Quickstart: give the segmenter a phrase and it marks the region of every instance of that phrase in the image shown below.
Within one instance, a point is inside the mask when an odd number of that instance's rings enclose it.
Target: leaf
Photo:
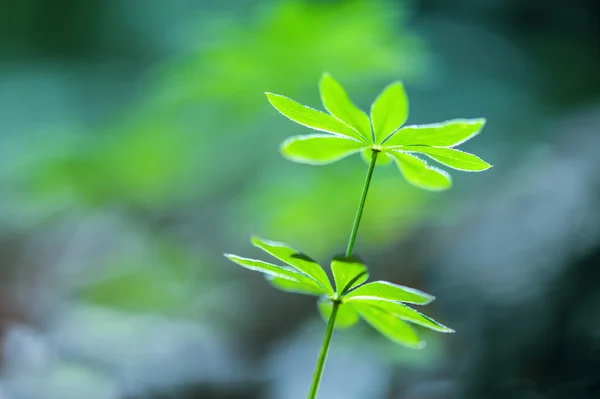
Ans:
[[[365,141],[369,141],[372,136],[370,120],[366,113],[353,104],[343,87],[330,75],[326,73],[321,77],[320,87],[321,99],[326,110],[335,117],[353,128],[360,133]]]
[[[312,259],[306,255],[296,250],[289,247],[285,244],[279,242],[253,237],[252,240],[253,245],[263,250],[278,259],[282,261],[315,280],[318,283],[329,293],[333,295],[334,292],[328,277],[322,267]]]
[[[361,141],[365,141],[359,133],[349,126],[330,115],[306,106],[302,105],[287,97],[271,93],[266,93],[268,99],[273,106],[282,114],[293,121],[313,129],[339,135],[353,138]]]
[[[350,327],[357,323],[360,318],[358,313],[351,304],[338,304],[338,309],[336,314],[335,329],[342,329]],[[328,298],[320,298],[317,304],[321,315],[327,323],[330,319],[333,307],[333,302]]]
[[[462,143],[479,134],[486,122],[484,118],[476,119],[456,119],[434,124],[417,125],[404,127],[397,132],[386,141],[384,141],[386,147],[392,147],[410,145],[424,145],[438,147],[453,147]]]
[[[486,170],[492,167],[492,166],[475,155],[452,148],[443,148],[423,146],[405,146],[400,147],[401,151],[415,152],[424,154],[438,162],[455,169],[463,171],[470,171],[477,172]]]
[[[440,332],[449,333],[453,333],[454,330],[411,308],[399,302],[383,300],[362,298],[351,302],[356,305],[360,303],[361,304],[372,306],[394,315],[405,321],[409,322]]]
[[[388,165],[392,162],[392,158],[386,153],[382,151],[378,153],[376,164],[381,166]],[[365,162],[369,165],[371,161],[373,155],[373,151],[370,147],[365,149],[361,151],[361,156]]]
[[[438,191],[449,189],[452,184],[451,177],[445,172],[429,165],[424,161],[410,154],[394,151],[388,153],[393,157],[404,177],[410,184],[427,190]]]
[[[425,305],[431,303],[435,298],[434,296],[413,288],[395,284],[385,281],[375,281],[363,285],[350,292],[344,297],[346,301],[352,300],[375,299],[391,301],[395,301]]]
[[[373,126],[374,136],[374,142],[377,144],[381,143],[392,133],[402,126],[405,122],[408,116],[408,100],[403,86],[401,82],[395,82],[385,88],[372,105],[371,110],[371,121]]]
[[[281,147],[281,151],[284,156],[289,159],[296,162],[314,165],[322,165],[331,163],[358,152],[365,147],[365,144],[355,140],[339,136],[316,134],[314,135],[307,135],[291,137],[284,141]]]
[[[298,281],[297,277],[300,273],[279,266],[258,260],[251,259],[238,256],[231,254],[224,254],[225,258],[226,257],[235,263],[243,267],[253,271],[257,271],[265,274],[284,279],[294,281]]]
[[[367,267],[354,257],[339,256],[333,259],[330,266],[332,270],[336,287],[336,293],[340,296],[352,288],[358,286],[368,279],[369,276]]]
[[[268,275],[266,277],[267,281],[276,288],[283,291],[296,293],[310,295],[315,295],[328,294],[326,290],[319,284],[312,279],[297,272],[297,281],[275,277]]]
[[[417,349],[421,349],[425,347],[425,343],[421,341],[416,331],[406,323],[400,319],[378,308],[361,303],[355,303],[354,306],[359,313],[369,324],[383,335],[394,342],[409,347]]]

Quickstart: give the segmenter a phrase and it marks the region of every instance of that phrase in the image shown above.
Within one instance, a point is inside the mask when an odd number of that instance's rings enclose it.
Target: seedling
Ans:
[[[396,82],[386,87],[371,106],[370,117],[352,103],[342,86],[328,74],[324,74],[320,83],[321,99],[328,114],[300,104],[284,96],[266,92],[269,101],[280,113],[295,122],[323,133],[298,136],[287,139],[281,147],[282,154],[292,161],[313,165],[328,164],[360,152],[369,166],[345,255],[334,257],[330,265],[333,277],[333,284],[322,267],[307,255],[285,244],[256,237],[252,237],[252,243],[286,265],[282,266],[229,254],[224,255],[242,267],[263,273],[271,285],[283,291],[318,296],[318,309],[328,324],[308,397],[314,399],[317,394],[334,328],[350,327],[362,318],[379,332],[394,342],[412,348],[424,348],[424,343],[408,322],[439,332],[449,333],[454,331],[407,305],[426,305],[434,300],[433,296],[418,290],[384,281],[366,282],[369,276],[367,267],[353,252],[358,231],[370,184],[376,164],[395,162],[406,180],[413,185],[424,189],[439,191],[449,189],[452,184],[450,174],[431,165],[417,155],[425,156],[441,164],[457,170],[477,172],[486,170],[492,166],[476,156],[453,148],[479,134],[485,123],[485,119],[457,119],[435,124],[403,126],[408,116],[408,102],[402,83]]]

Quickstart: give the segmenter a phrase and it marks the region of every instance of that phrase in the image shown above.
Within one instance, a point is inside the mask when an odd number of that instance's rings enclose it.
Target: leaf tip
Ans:
[[[258,236],[254,235],[252,235],[250,240],[253,246],[258,246],[264,242],[265,240]]]

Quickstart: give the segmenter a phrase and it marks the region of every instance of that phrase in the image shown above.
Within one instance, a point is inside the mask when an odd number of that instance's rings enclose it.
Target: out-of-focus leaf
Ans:
[[[377,299],[391,301],[395,301],[425,305],[433,301],[436,297],[416,289],[395,284],[385,281],[374,281],[363,285],[350,292],[344,297],[346,301],[352,300],[373,299]]]
[[[262,273],[276,277],[293,281],[298,282],[297,276],[299,273],[290,270],[282,267],[258,260],[251,259],[238,256],[230,254],[225,254],[226,257],[235,263],[243,267],[253,271],[257,271]]]
[[[362,298],[347,302],[355,304],[355,306],[362,305],[366,305],[377,308],[385,312],[387,312],[406,321],[428,328],[435,331],[447,333],[453,333],[454,330],[409,307],[399,302],[395,302],[386,300],[380,300],[373,298],[370,299],[366,298]]]
[[[373,126],[374,136],[374,142],[379,144],[387,137],[396,130],[402,126],[408,117],[408,100],[401,82],[395,82],[385,88],[372,105],[371,110],[371,121]]]
[[[319,284],[312,279],[302,274],[297,273],[296,277],[297,281],[286,279],[279,277],[274,277],[271,275],[266,275],[267,281],[276,288],[283,291],[296,293],[310,295],[317,295],[328,294],[328,292]]]
[[[94,268],[81,283],[78,293],[80,299],[98,306],[107,307],[127,312],[162,314],[185,316],[196,314],[202,307],[202,290],[198,288],[206,277],[206,268],[199,267],[197,259],[191,259],[187,251],[163,240],[150,240],[147,249],[141,253],[133,255],[131,251],[111,253],[106,261],[102,261],[102,267]]]
[[[338,309],[336,315],[335,329],[341,329],[348,328],[352,326],[358,322],[360,318],[358,312],[354,309],[352,305],[342,303],[338,305]],[[327,322],[329,321],[333,308],[333,302],[328,298],[321,298],[318,302],[318,308],[323,319]]]
[[[388,165],[392,162],[393,162],[392,158],[385,152],[384,153],[383,151],[378,153],[376,164],[379,166],[383,166]],[[361,156],[366,163],[370,164],[373,154],[373,150],[369,148],[368,148],[361,151]]]
[[[348,258],[344,256],[334,257],[331,263],[331,267],[336,285],[336,293],[340,296],[352,288],[358,286],[368,279],[369,276],[367,267],[357,259],[353,257]]]
[[[331,163],[360,151],[365,147],[365,143],[362,143],[353,139],[337,136],[327,135],[306,135],[304,136],[297,136],[291,137],[284,141],[281,147],[281,151],[284,156],[289,159],[296,162],[315,165],[322,165]]]
[[[404,177],[407,181],[413,185],[427,190],[438,191],[449,189],[452,184],[451,178],[446,172],[430,166],[424,161],[412,155],[396,152],[388,152],[394,158]]]
[[[400,147],[401,151],[421,153],[445,165],[458,170],[478,172],[491,168],[491,165],[474,155],[452,148],[443,148],[423,146],[405,146]]]
[[[197,51],[165,68],[159,87],[162,96],[169,102],[184,105],[200,101],[208,101],[221,107],[230,107],[239,115],[243,113],[254,115],[258,110],[256,92],[273,91],[294,96],[302,94],[308,85],[321,75],[325,66],[339,80],[349,79],[365,82],[363,95],[373,80],[397,78],[408,80],[421,80],[427,73],[431,64],[424,42],[406,28],[402,4],[367,0],[355,0],[340,2],[309,2],[301,0],[284,0],[275,2],[259,2],[240,18],[211,16],[203,25],[202,37],[213,38],[214,45],[199,46]]]
[[[478,134],[484,126],[486,121],[483,117],[476,119],[459,119],[451,120],[439,123],[409,126],[404,127],[383,143],[385,147],[392,147],[410,145],[424,145],[438,147],[454,147],[470,139]]]
[[[421,341],[416,331],[403,321],[397,317],[378,308],[362,303],[355,303],[354,307],[365,320],[373,327],[383,335],[394,342],[411,348],[420,349],[424,347],[425,343]]]
[[[328,293],[332,294],[334,292],[328,277],[322,267],[312,259],[306,255],[282,243],[274,241],[262,239],[257,237],[253,237],[252,240],[253,245],[259,248],[296,269],[302,273],[312,278],[324,288]]]
[[[369,141],[371,134],[371,126],[369,118],[366,113],[354,105],[341,85],[330,75],[326,73],[322,77],[320,84],[321,99],[326,110],[332,115],[353,128],[361,134],[364,140]]]
[[[269,101],[273,107],[277,109],[280,113],[295,122],[313,129],[330,133],[341,136],[350,137],[361,141],[365,141],[360,134],[349,126],[330,115],[312,108],[302,105],[291,99],[281,95],[270,93],[266,93]]]

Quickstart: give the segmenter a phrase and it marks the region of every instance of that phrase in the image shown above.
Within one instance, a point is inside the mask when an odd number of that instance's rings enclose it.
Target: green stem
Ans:
[[[336,317],[338,309],[340,302],[334,300],[331,314],[328,322],[324,339],[321,348],[320,353],[315,370],[311,387],[309,394],[308,399],[315,399],[318,391],[324,367],[333,333]]]
[[[309,394],[308,399],[315,399],[318,391],[330,344],[332,337],[338,310],[340,304],[339,299],[333,302],[332,311],[328,322],[324,339],[321,348],[320,353],[315,370],[311,387]],[[356,238],[362,215],[368,191],[379,151],[373,149],[373,153],[364,185],[361,197],[355,218],[347,249],[346,253],[346,257],[351,256],[353,251]]]
[[[350,257],[352,255],[356,239],[357,234],[361,219],[368,191],[379,151],[373,149],[372,154],[372,158],[369,167],[367,175],[363,188],[363,190],[359,204],[355,218],[346,252],[346,257]]]

